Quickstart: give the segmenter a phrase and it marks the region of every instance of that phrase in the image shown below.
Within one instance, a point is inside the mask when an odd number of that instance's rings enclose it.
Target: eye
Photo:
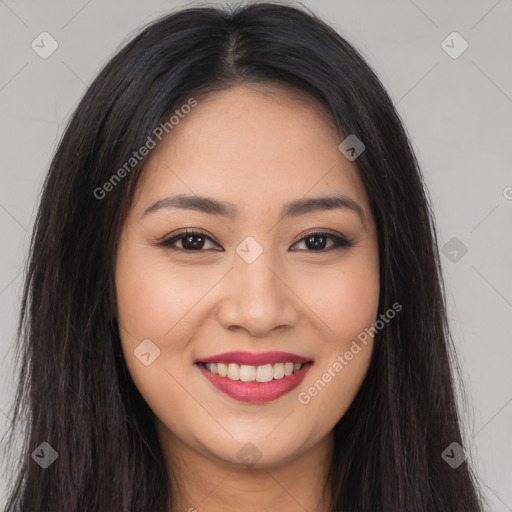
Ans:
[[[302,238],[295,245],[303,243],[310,250],[307,252],[327,252],[336,249],[348,248],[354,246],[353,242],[345,238],[345,237],[328,233],[318,232],[311,232]],[[326,245],[328,240],[332,241],[331,245],[326,248]]]
[[[185,252],[204,252],[207,250],[220,250],[213,247],[207,248],[208,243],[219,246],[209,236],[197,230],[186,229],[158,243],[158,246],[173,250]],[[327,252],[331,250],[353,247],[354,243],[342,236],[329,233],[319,232],[311,232],[302,237],[294,246],[303,243],[307,252]],[[327,246],[329,239],[331,244]]]
[[[187,229],[173,236],[158,243],[159,246],[173,250],[188,252],[205,252],[201,250],[204,249],[207,242],[211,242],[216,245],[216,243],[209,237],[200,231]],[[175,245],[181,243],[181,247]]]

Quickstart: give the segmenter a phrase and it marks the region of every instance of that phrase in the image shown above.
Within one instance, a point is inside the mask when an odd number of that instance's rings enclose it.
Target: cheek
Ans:
[[[345,260],[336,271],[331,270],[326,276],[316,275],[314,282],[304,283],[303,293],[308,293],[308,304],[324,325],[324,337],[319,359],[299,392],[298,401],[308,414],[308,419],[320,415],[325,419],[324,427],[328,429],[333,427],[345,413],[356,395],[365,377],[372,356],[373,340],[369,328],[374,326],[377,317],[380,287],[378,257],[375,252],[368,251],[361,258],[361,254]]]
[[[170,264],[164,253],[156,258],[144,255],[149,251],[128,249],[118,256],[116,275],[116,286],[118,306],[119,321],[132,336],[138,339],[155,337],[160,339],[177,326],[186,325],[189,314],[205,292],[215,284],[216,276],[211,273],[200,272],[192,267],[184,268]]]
[[[369,253],[367,259],[356,256],[348,259],[338,266],[333,266],[323,272],[309,272],[309,278],[305,271],[297,281],[301,285],[297,293],[300,297],[304,297],[304,302],[316,316],[324,327],[326,339],[334,344],[340,350],[358,336],[366,328],[373,325],[377,315],[380,289],[378,261],[373,253]]]
[[[183,390],[179,383],[184,381],[186,370],[183,360],[193,328],[197,328],[197,320],[194,316],[194,306],[204,293],[204,287],[211,281],[210,287],[215,283],[214,277],[192,275],[193,271],[189,267],[188,272],[171,265],[164,253],[155,258],[154,251],[149,251],[147,246],[139,246],[135,243],[120,245],[116,268],[116,287],[121,343],[128,370],[135,385],[149,406],[159,418],[165,418],[168,425],[173,419],[165,417],[169,414],[169,404],[172,403],[174,409],[183,410],[190,398]],[[149,344],[150,362],[147,366],[137,357],[142,341],[150,339],[160,352],[156,352]]]

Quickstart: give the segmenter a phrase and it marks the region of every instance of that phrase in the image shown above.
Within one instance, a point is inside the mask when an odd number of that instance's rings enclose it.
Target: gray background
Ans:
[[[469,401],[463,410],[467,424],[466,450],[471,452],[490,504],[490,511],[512,511],[512,442],[512,380],[511,373],[512,281],[511,257],[512,194],[511,141],[512,95],[512,0],[447,1],[405,0],[382,1],[304,0],[304,4],[333,26],[363,53],[392,97],[410,135],[434,204],[441,245],[448,244],[448,250],[442,257],[447,286],[449,314]],[[47,1],[0,0],[0,131],[2,140],[0,183],[0,353],[0,430],[6,429],[14,388],[12,360],[24,261],[35,214],[38,195],[49,161],[70,114],[101,66],[138,26],[180,6],[205,3],[155,0],[142,2],[85,0]],[[42,59],[30,46],[43,30],[49,32],[60,46],[48,59]],[[459,57],[453,58],[443,49],[442,42],[456,30],[470,45]],[[452,52],[461,48],[460,41],[448,39]],[[0,483],[0,507],[6,489]]]

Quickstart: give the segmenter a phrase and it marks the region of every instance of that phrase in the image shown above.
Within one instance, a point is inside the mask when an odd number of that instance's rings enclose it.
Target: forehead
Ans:
[[[360,202],[364,209],[368,209],[367,197],[355,167],[337,148],[342,139],[330,120],[324,107],[315,99],[300,91],[283,86],[245,86],[238,86],[196,97],[197,105],[180,120],[151,154],[139,183],[137,197],[147,200],[157,200],[169,193],[182,193],[212,196],[241,204],[241,208],[249,211],[252,205],[277,203],[281,204],[303,196],[342,193]]]

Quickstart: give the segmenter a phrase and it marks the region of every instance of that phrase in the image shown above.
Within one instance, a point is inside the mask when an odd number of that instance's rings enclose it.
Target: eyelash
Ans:
[[[334,243],[328,249],[314,250],[305,250],[305,252],[312,252],[325,253],[334,250],[346,249],[355,246],[354,242],[344,237],[319,231],[312,231],[305,234],[294,245],[304,241],[313,236],[330,238]],[[172,244],[188,236],[199,235],[216,244],[217,242],[201,231],[188,228],[179,232],[171,237],[161,241],[157,245],[166,249],[188,253],[198,253],[208,251],[203,249],[195,250],[189,250],[176,247]]]

